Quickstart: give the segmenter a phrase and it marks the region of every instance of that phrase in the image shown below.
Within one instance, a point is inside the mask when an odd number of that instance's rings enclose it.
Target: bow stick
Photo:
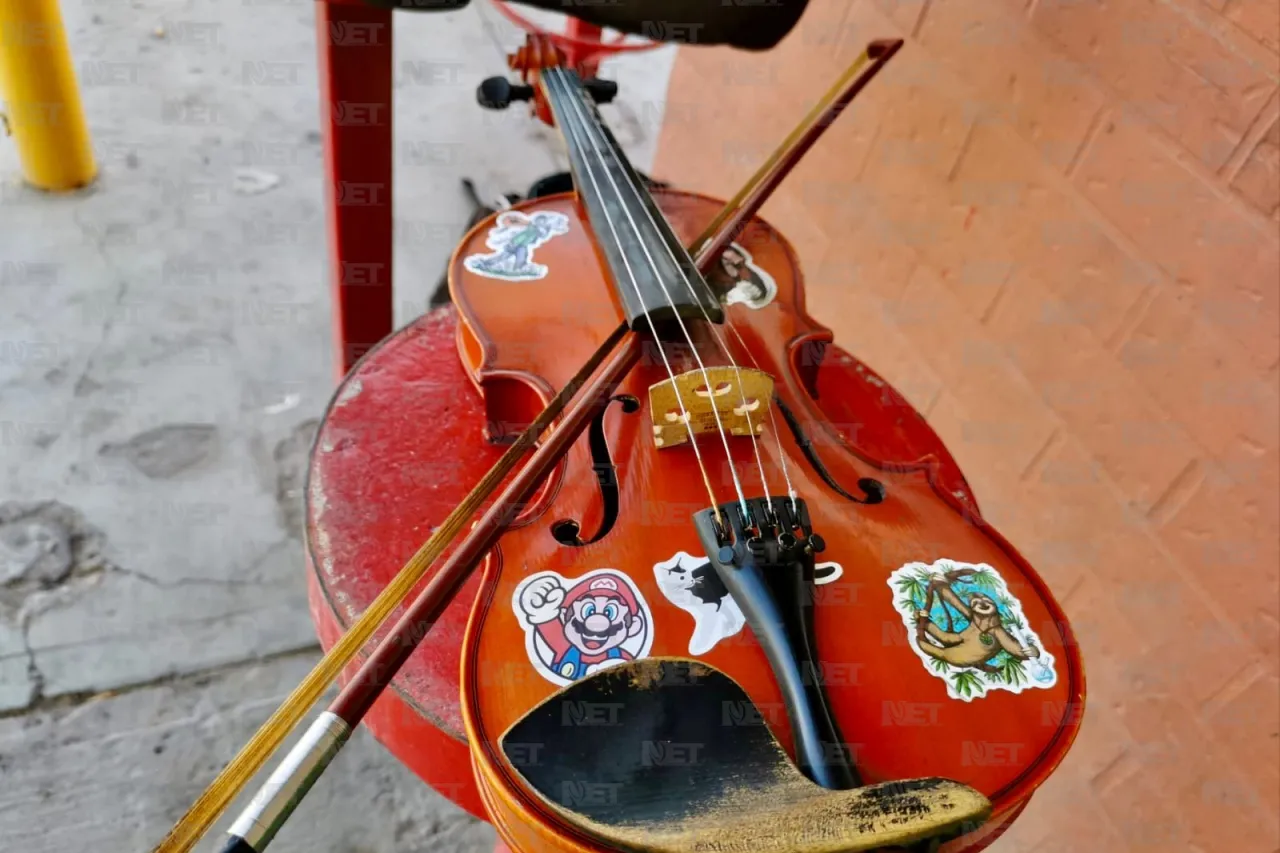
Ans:
[[[387,618],[472,517],[561,413],[565,419],[534,453],[483,517],[474,526],[331,705],[311,725],[233,825],[223,853],[261,853],[339,751],[372,704],[423,639],[464,582],[597,413],[640,356],[639,340],[621,324],[549,403],[232,760],[157,845],[152,853],[188,853]],[[815,141],[903,45],[901,40],[872,42],[694,242],[698,269],[705,273]],[[598,370],[599,374],[575,404],[569,402]],[[623,347],[601,371],[600,366],[621,343]]]

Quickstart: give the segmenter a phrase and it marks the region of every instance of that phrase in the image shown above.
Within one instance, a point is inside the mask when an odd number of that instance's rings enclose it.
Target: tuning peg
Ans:
[[[505,77],[498,76],[489,78],[483,81],[477,89],[477,101],[484,108],[497,110],[506,108],[514,101],[527,101],[533,99],[534,91],[532,86],[512,83]]]
[[[618,92],[618,83],[597,78],[593,78],[584,82],[583,87],[597,104],[606,104],[611,102],[616,96]]]

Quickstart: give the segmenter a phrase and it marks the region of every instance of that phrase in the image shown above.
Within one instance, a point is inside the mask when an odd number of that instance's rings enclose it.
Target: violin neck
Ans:
[[[575,187],[610,271],[613,284],[631,329],[645,332],[667,328],[676,320],[723,322],[723,309],[694,262],[661,213],[644,184],[601,119],[576,72],[562,67],[543,71],[540,78],[552,114],[566,141]]]

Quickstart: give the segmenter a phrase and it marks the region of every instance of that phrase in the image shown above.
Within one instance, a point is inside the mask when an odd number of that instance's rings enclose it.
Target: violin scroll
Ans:
[[[513,101],[532,101],[536,115],[547,124],[555,125],[550,109],[538,84],[540,73],[546,69],[568,67],[564,53],[542,34],[529,34],[525,44],[508,56],[508,64],[511,70],[519,72],[523,83],[514,83],[501,76],[488,78],[481,83],[477,90],[477,101],[483,108],[497,110],[506,109]],[[592,77],[581,82],[582,87],[596,104],[612,103],[618,92],[617,82]],[[585,69],[577,69],[585,75]]]
[[[511,70],[521,72],[525,79],[543,69],[561,67],[565,61],[565,55],[546,35],[538,33],[529,33],[525,43],[508,56],[508,66]]]

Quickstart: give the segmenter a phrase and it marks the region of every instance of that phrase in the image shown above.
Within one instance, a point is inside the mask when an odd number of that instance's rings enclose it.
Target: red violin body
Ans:
[[[936,775],[970,784],[991,798],[995,812],[988,830],[947,849],[978,849],[1015,813],[1064,756],[1078,728],[1084,690],[1082,666],[1066,620],[1036,572],[980,516],[959,470],[917,413],[878,376],[827,343],[830,334],[805,313],[799,263],[784,237],[758,220],[737,244],[774,293],[764,306],[728,305],[732,352],[777,377],[777,390],[824,470],[819,470],[781,417],[758,442],[770,490],[778,490],[778,450],[786,455],[788,473],[828,544],[822,559],[840,565],[840,577],[817,588],[817,644],[833,709],[865,781]],[[616,573],[630,586],[646,631],[640,645],[648,656],[698,657],[741,683],[782,743],[791,742],[773,679],[749,627],[722,627],[709,650],[689,654],[699,618],[672,601],[654,571],[681,554],[702,557],[688,518],[707,502],[690,448],[655,449],[645,394],[665,373],[652,357],[635,368],[620,391],[642,401],[637,412],[613,406],[602,420],[616,476],[619,506],[610,531],[591,545],[564,546],[552,532],[557,522],[573,518],[586,539],[602,524],[603,499],[588,441],[579,441],[537,500],[491,556],[478,589],[462,650],[462,712],[481,791],[494,820],[508,819],[504,834],[522,850],[583,849],[526,795],[495,745],[507,726],[565,684],[516,592],[531,577],[558,578],[567,592],[580,577]],[[493,254],[485,240],[498,223],[485,221],[459,246],[452,269],[461,371],[449,370],[447,387],[435,376],[430,398],[451,403],[440,413],[410,411],[444,436],[465,435],[472,450],[439,443],[449,458],[418,462],[448,475],[426,505],[429,522],[497,455],[479,438],[516,430],[615,326],[619,317],[572,196],[537,200],[516,208],[524,218],[544,210],[568,217],[569,227],[531,252],[547,274],[535,280],[515,281],[473,274],[465,259]],[[1041,687],[1023,661],[1024,677],[1006,685],[978,668],[948,665],[944,673],[922,660],[916,628],[907,625],[901,570],[908,565],[936,566],[988,566],[998,579],[985,581],[1004,614],[1016,611],[1053,667],[1053,684]],[[446,651],[412,662],[400,686],[415,694],[431,679],[447,679],[461,601],[440,627]],[[684,193],[661,193],[658,201],[682,238],[692,236],[720,207],[712,200]],[[729,446],[744,489],[762,490],[751,444],[738,436]],[[730,494],[733,486],[722,447],[702,441],[716,490]],[[857,482],[869,476],[885,484],[885,501],[870,506],[852,502],[836,489],[858,495]],[[444,790],[474,805],[464,781]],[[456,723],[446,708],[439,727],[457,736]],[[364,396],[376,393],[377,375],[362,378]],[[973,695],[957,695],[956,674],[977,673],[961,682]],[[343,430],[332,412],[325,432]],[[384,380],[414,387],[402,374]],[[455,413],[467,423],[436,421]],[[463,376],[475,386],[454,388]],[[958,593],[977,588],[953,582]],[[621,651],[634,654],[635,637]],[[375,712],[373,729],[386,729]]]
[[[783,491],[782,464],[827,544],[821,559],[839,565],[839,577],[816,588],[816,642],[830,700],[858,768],[868,782],[940,775],[973,786],[992,799],[996,824],[1014,812],[1057,765],[1075,735],[1084,688],[1081,665],[1066,619],[1033,569],[978,513],[949,460],[882,456],[892,446],[879,436],[860,444],[857,423],[836,424],[825,412],[819,367],[831,334],[806,314],[799,261],[782,235],[758,219],[734,247],[768,294],[758,301],[729,304],[724,341],[737,364],[757,366],[776,378],[776,393],[798,424],[791,430],[782,416],[766,421],[759,441],[731,438],[728,457],[718,441],[704,440],[702,449],[716,494],[733,495],[733,470],[748,495]],[[519,593],[535,577],[568,596],[593,572],[617,584],[634,621],[605,628],[643,633],[616,647],[621,655],[696,657],[733,677],[762,710],[782,707],[770,668],[748,627],[698,625],[715,614],[692,614],[672,600],[686,601],[682,590],[663,591],[662,572],[706,560],[689,518],[708,503],[694,454],[688,446],[660,449],[654,444],[647,393],[667,376],[661,360],[650,356],[632,371],[619,392],[640,401],[635,412],[616,406],[602,419],[620,498],[611,530],[591,544],[565,546],[552,534],[556,522],[573,518],[586,538],[604,524],[602,498],[589,442],[579,441],[522,525],[508,532],[490,558],[462,652],[462,702],[475,764],[490,801],[503,801],[511,834],[521,850],[581,849],[527,814],[537,810],[495,744],[516,719],[571,680],[553,668],[567,651],[590,661],[592,634],[578,636],[556,616],[547,627]],[[547,211],[565,216],[568,227],[531,253],[548,272],[536,281],[513,281],[473,274],[464,261],[491,253],[484,241],[496,224],[485,222],[459,246],[451,271],[462,361],[485,401],[489,424],[525,424],[619,322],[619,313],[572,197],[552,197],[518,207],[523,220]],[[1000,603],[984,638],[976,625],[977,656],[958,653],[970,640],[948,645],[961,626],[924,622],[947,637],[920,639],[916,607],[902,612],[922,571],[945,575],[967,566],[983,567],[985,586],[955,581],[948,586],[968,605],[978,589]],[[721,205],[690,194],[661,193],[658,202],[682,240],[692,239]],[[1030,667],[1041,662],[1004,652],[1010,619],[1019,619],[1053,672],[1052,685],[1037,683]],[[870,506],[848,498],[867,477],[884,484],[885,500]],[[780,742],[791,742],[785,716],[765,714]],[[876,407],[893,414],[893,396],[881,385]],[[1007,682],[990,667],[1018,667]],[[919,415],[897,410],[910,423]]]

